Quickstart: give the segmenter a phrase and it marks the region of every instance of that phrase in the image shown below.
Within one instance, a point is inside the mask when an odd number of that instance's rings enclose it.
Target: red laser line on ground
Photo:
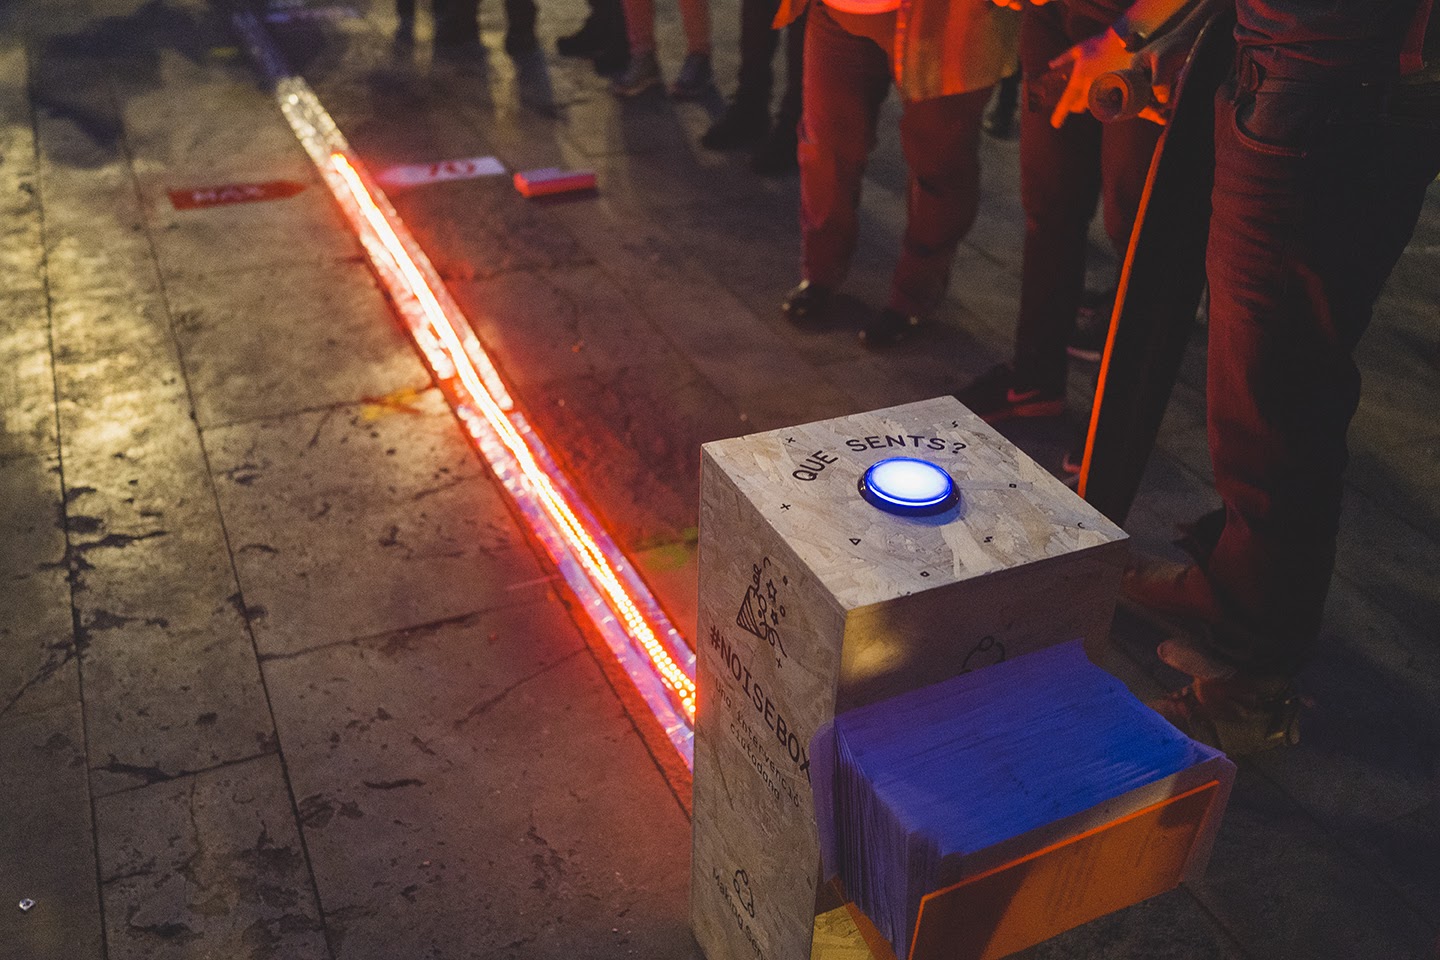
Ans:
[[[643,648],[666,685],[675,692],[688,719],[695,717],[695,683],[666,651],[593,538],[499,405],[487,390],[456,329],[350,160],[343,153],[332,153],[330,160],[375,238],[407,282],[409,292],[421,306],[433,332],[444,347],[464,391],[516,460],[546,510],[629,632]]]

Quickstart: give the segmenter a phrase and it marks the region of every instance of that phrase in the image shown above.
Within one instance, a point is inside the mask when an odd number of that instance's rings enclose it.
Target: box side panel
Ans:
[[[818,726],[832,717],[843,624],[838,606],[709,457],[703,461],[699,554],[700,582],[691,911],[696,937],[709,960],[787,960],[810,955],[819,868],[819,853],[810,783],[809,742]]]
[[[1075,554],[1056,557],[854,610],[847,622],[836,710],[842,712],[1060,643],[1084,637],[1090,660],[1099,662],[1107,639],[1127,553],[1126,543],[1118,541]]]
[[[1081,924],[1174,888],[1181,881],[1199,830],[1217,799],[1220,783],[1212,780],[1188,791],[927,896],[922,903],[910,958],[919,960],[993,960],[1028,947]]]

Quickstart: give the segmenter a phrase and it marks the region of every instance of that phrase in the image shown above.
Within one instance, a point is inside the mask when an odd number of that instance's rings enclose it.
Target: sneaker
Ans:
[[[833,291],[826,287],[814,284],[807,280],[803,280],[788,293],[781,306],[782,314],[794,325],[803,329],[818,330],[828,325],[830,318],[830,308],[833,297]]]
[[[1281,746],[1297,745],[1300,738],[1299,722],[1301,710],[1313,706],[1313,701],[1300,695],[1290,678],[1251,676],[1219,660],[1186,638],[1177,637],[1160,643],[1156,651],[1158,658],[1171,668],[1192,678],[1188,684],[1149,705],[1185,735],[1221,750],[1232,757],[1250,755]]]
[[[1293,746],[1300,742],[1300,717],[1302,710],[1314,704],[1299,695],[1291,682],[1284,679],[1255,680],[1234,678],[1212,682],[1198,678],[1182,688],[1148,705],[1185,735],[1216,748],[1233,757],[1248,756],[1281,746]]]
[[[1076,444],[1067,450],[1063,458],[1061,467],[1063,475],[1068,478],[1078,478],[1082,470],[1087,438],[1083,434]]]
[[[675,81],[670,88],[670,97],[679,100],[692,100],[701,98],[712,89],[713,77],[709,54],[691,53],[685,59]]]
[[[798,172],[798,140],[797,123],[781,118],[769,134],[759,145],[752,156],[751,165],[753,171],[764,176],[781,176]]]
[[[630,58],[628,47],[623,45],[603,50],[593,55],[592,60],[595,72],[602,76],[615,76],[624,73],[629,66]]]
[[[993,423],[1016,417],[1047,417],[1061,415],[1065,409],[1064,391],[1052,394],[1040,389],[1025,389],[1017,385],[1014,368],[1009,364],[1001,364],[992,368],[955,394],[961,403],[986,422]]]
[[[582,27],[575,33],[560,37],[556,41],[557,52],[563,56],[580,58],[594,56],[601,52],[604,46],[602,31],[594,19],[587,19]]]
[[[1200,564],[1207,564],[1225,528],[1227,512],[1223,506],[1190,521],[1176,524],[1177,539],[1172,542]]]
[[[625,72],[611,83],[611,92],[617,96],[627,98],[633,97],[661,84],[661,77],[656,57],[653,52],[632,55]]]
[[[770,117],[767,105],[749,100],[743,100],[737,95],[727,106],[725,110],[700,139],[701,145],[708,149],[720,151],[750,147],[764,139],[770,130]]]
[[[1106,291],[1085,291],[1076,316],[1075,326],[1067,347],[1067,354],[1079,360],[1091,362],[1100,362],[1107,340],[1114,301],[1115,289]]]
[[[1224,619],[1223,613],[1201,568],[1196,563],[1181,563],[1135,552],[1121,578],[1121,595],[1129,602],[1161,615],[1187,618],[1206,623],[1216,623]]]
[[[858,332],[861,345],[871,349],[882,349],[895,345],[910,336],[922,323],[921,318],[887,306]]]

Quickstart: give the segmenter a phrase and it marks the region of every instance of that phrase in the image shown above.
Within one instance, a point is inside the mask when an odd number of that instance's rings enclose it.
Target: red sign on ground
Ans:
[[[281,199],[293,196],[304,190],[306,185],[294,181],[279,180],[267,182],[231,184],[185,189],[174,189],[167,192],[175,209],[185,210],[225,205]]]

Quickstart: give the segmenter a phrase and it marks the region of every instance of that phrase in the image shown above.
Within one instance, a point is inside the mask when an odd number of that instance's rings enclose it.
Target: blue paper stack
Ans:
[[[1025,834],[1105,805],[1116,798],[1222,755],[1187,738],[1131,695],[1122,683],[1089,662],[1078,642],[1058,646],[843,714],[816,736],[811,751],[817,820],[827,875],[840,877],[847,895],[866,913],[901,958],[907,956],[922,898],[966,873],[965,859]]]

